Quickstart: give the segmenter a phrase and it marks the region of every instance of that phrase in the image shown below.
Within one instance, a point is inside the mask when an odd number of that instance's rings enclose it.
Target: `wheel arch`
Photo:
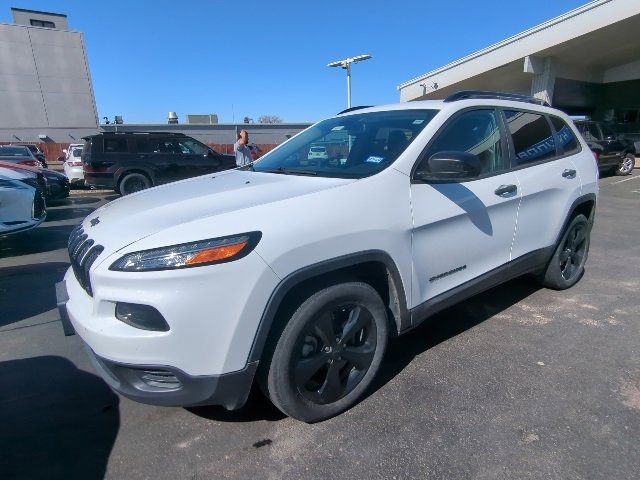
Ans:
[[[596,195],[593,193],[589,193],[581,196],[574,201],[569,209],[562,226],[557,235],[554,245],[558,243],[570,222],[576,215],[581,214],[585,215],[591,225],[593,225],[595,215],[596,203]]]
[[[290,274],[282,280],[274,290],[263,312],[248,359],[248,363],[260,360],[269,338],[279,331],[279,327],[284,327],[287,310],[302,301],[305,293],[312,289],[351,279],[359,280],[369,284],[378,292],[386,306],[392,334],[398,334],[410,326],[410,316],[408,311],[404,286],[398,268],[389,254],[383,251],[373,250],[346,255],[305,267]]]

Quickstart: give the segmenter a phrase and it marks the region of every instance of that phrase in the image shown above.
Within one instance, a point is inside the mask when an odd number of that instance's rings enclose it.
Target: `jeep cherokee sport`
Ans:
[[[79,333],[97,370],[113,389],[132,399],[149,404],[183,406],[217,404],[233,410],[243,405],[254,380],[282,412],[308,423],[328,418],[352,406],[369,386],[380,367],[389,337],[407,332],[430,315],[490,287],[522,274],[533,274],[543,285],[557,290],[571,287],[583,276],[596,203],[598,171],[593,156],[568,116],[526,97],[482,92],[461,92],[441,101],[422,101],[347,111],[311,126],[249,166],[161,186],[111,202],[91,214],[70,236],[69,251],[72,266],[56,289],[65,334]],[[317,142],[326,147],[326,157],[309,165],[308,152]]]

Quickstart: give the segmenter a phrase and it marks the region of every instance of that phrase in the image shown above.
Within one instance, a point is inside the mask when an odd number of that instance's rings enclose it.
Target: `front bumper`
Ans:
[[[250,363],[242,370],[222,375],[202,376],[191,376],[174,367],[151,365],[128,365],[107,360],[98,356],[87,346],[89,357],[95,369],[113,390],[128,398],[141,403],[162,406],[182,406],[221,405],[230,411],[243,407],[249,394],[258,362]]]
[[[243,406],[250,392],[258,362],[249,363],[241,370],[225,374],[202,376],[190,375],[175,367],[163,365],[134,365],[117,362],[100,357],[85,343],[86,350],[93,366],[107,384],[116,392],[135,401],[146,404],[164,406],[179,406],[220,405],[231,411]],[[66,304],[69,300],[65,280],[56,284],[56,299],[64,334],[70,336],[76,333],[68,313]]]

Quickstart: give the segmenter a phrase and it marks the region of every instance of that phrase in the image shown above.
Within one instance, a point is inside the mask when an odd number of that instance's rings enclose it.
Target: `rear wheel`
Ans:
[[[315,422],[332,417],[352,406],[360,398],[375,376],[380,366],[387,343],[388,331],[386,310],[377,292],[367,284],[359,282],[347,282],[330,286],[317,291],[306,299],[294,313],[278,339],[267,367],[266,388],[269,397],[276,407],[289,416],[307,422]]]
[[[139,173],[130,173],[124,175],[122,179],[119,183],[118,190],[122,195],[126,195],[137,192],[151,187],[151,183],[149,179],[143,174]]]
[[[584,266],[587,259],[590,240],[590,223],[584,215],[580,214],[574,217],[565,231],[558,244],[543,276],[540,282],[546,287],[560,290],[568,288],[572,286],[579,281],[584,272]]]
[[[633,170],[635,166],[635,158],[633,154],[627,153],[622,159],[618,165],[615,170],[615,174],[620,176],[625,175],[629,175]]]

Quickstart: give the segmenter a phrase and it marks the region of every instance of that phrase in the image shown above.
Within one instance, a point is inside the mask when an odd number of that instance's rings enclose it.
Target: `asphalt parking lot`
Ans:
[[[66,240],[73,226],[114,195],[86,191],[50,208],[47,221],[35,230],[0,240],[0,478],[385,478],[633,478],[640,470],[638,443],[640,435],[640,279],[640,170],[631,177],[609,177],[601,180],[601,193],[586,274],[574,288],[563,292],[541,289],[528,279],[513,280],[438,315],[408,335],[392,342],[379,377],[367,397],[350,411],[330,420],[312,426],[284,417],[256,391],[245,408],[233,413],[213,406],[188,409],[144,406],[114,395],[91,368],[78,336],[64,338],[55,305],[54,282],[59,280],[68,266]]]

